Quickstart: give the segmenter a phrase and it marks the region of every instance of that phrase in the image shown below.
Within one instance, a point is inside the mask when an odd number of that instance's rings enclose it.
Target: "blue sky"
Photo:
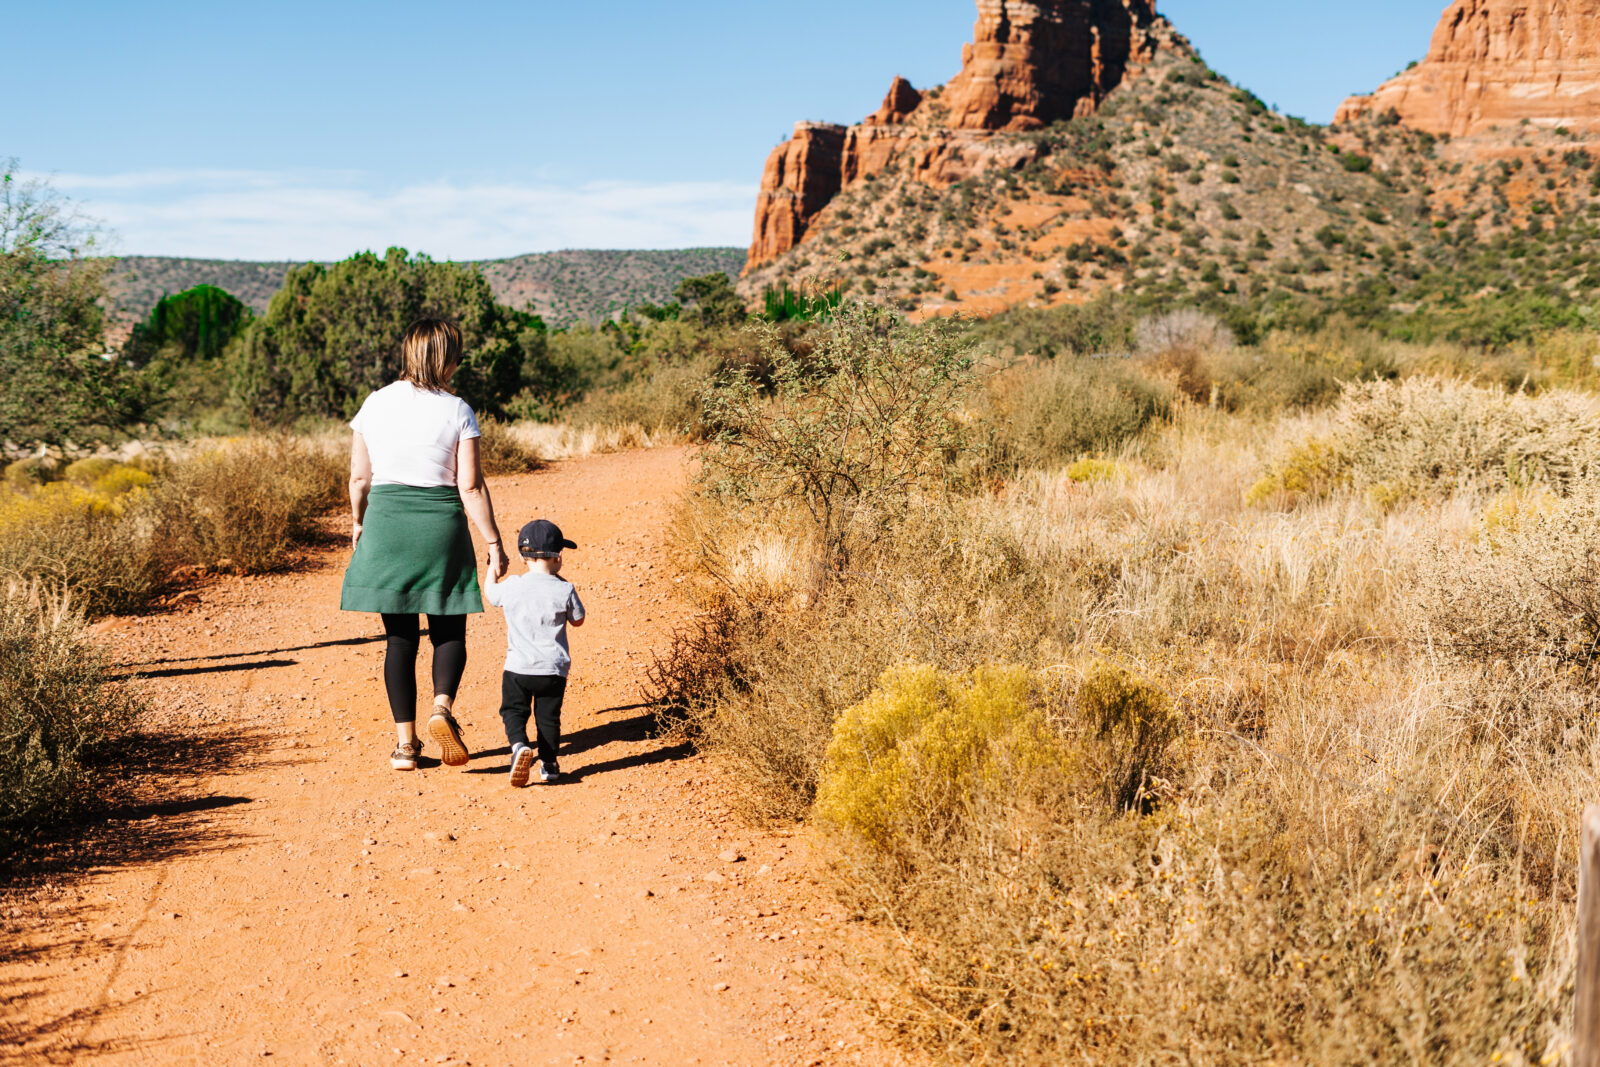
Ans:
[[[799,118],[856,121],[876,107],[894,73],[924,87],[954,75],[975,18],[974,0],[812,0],[804,5],[756,0],[713,0],[673,5],[631,0],[431,4],[285,0],[276,4],[38,0],[7,11],[8,55],[0,70],[0,157],[17,156],[30,173],[45,175],[110,228],[115,252],[261,259],[330,258],[397,243],[444,258],[482,258],[566,247],[670,247],[747,243],[757,180],[766,155]],[[1164,0],[1159,7],[1219,71],[1291,113],[1326,122],[1343,96],[1372,87],[1424,52],[1445,0],[1349,0],[1339,7],[1268,0]]]

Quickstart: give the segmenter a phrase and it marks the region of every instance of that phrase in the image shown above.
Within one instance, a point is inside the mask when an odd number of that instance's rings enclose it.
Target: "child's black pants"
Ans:
[[[517,744],[528,744],[527,725],[531,714],[536,721],[538,758],[545,763],[554,764],[557,760],[561,727],[560,715],[567,679],[559,676],[535,676],[518,674],[507,671],[503,673],[501,716],[508,741],[514,750]]]

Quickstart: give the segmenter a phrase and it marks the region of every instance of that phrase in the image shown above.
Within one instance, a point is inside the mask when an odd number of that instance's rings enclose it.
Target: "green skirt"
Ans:
[[[456,488],[382,485],[372,487],[361,535],[343,580],[340,608],[347,611],[405,614],[460,615],[483,612],[474,551],[465,514]]]

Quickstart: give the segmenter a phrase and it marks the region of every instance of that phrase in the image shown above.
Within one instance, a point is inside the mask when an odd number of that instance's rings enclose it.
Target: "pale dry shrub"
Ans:
[[[1484,515],[1486,535],[1475,544],[1437,544],[1427,556],[1422,589],[1435,645],[1485,667],[1534,659],[1555,669],[1593,677],[1600,664],[1600,482],[1581,482],[1566,499],[1547,504],[1518,507],[1507,515],[1507,505],[1497,500]]]
[[[1280,491],[1292,501],[1325,494],[1341,484],[1352,484],[1385,507],[1411,498],[1437,498],[1464,487],[1503,489],[1543,485],[1561,493],[1578,480],[1600,472],[1600,399],[1585,393],[1557,390],[1534,396],[1447,379],[1413,378],[1401,382],[1379,381],[1348,385],[1333,409],[1323,435],[1297,443],[1271,466],[1252,492],[1259,501]],[[1300,478],[1297,472],[1308,465],[1307,457],[1315,457],[1316,476]],[[1308,492],[1292,492],[1295,480],[1305,481]]]
[[[1198,309],[1179,309],[1145,318],[1136,323],[1134,334],[1137,349],[1142,355],[1153,357],[1174,349],[1186,349],[1203,353],[1221,352],[1233,348],[1236,342],[1232,331],[1215,316]]]
[[[512,427],[498,419],[486,418],[480,420],[479,456],[482,472],[491,476],[524,474],[537,470],[542,465],[540,456]]]
[[[85,630],[83,618],[67,598],[36,586],[12,585],[0,592],[0,855],[41,828],[72,819],[95,800],[100,776],[93,765],[131,725],[140,710],[133,696],[108,677],[106,656]]]
[[[153,525],[155,545],[172,564],[254,574],[282,569],[293,559],[296,549],[316,536],[316,520],[340,501],[347,484],[348,454],[331,442],[283,436],[240,437],[203,445],[168,469],[152,496],[150,508],[137,517]]]

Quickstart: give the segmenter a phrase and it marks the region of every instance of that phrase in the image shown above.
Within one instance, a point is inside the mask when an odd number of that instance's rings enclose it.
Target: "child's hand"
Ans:
[[[509,561],[507,555],[499,543],[489,545],[487,564],[491,580],[497,583],[502,580],[509,568]]]

